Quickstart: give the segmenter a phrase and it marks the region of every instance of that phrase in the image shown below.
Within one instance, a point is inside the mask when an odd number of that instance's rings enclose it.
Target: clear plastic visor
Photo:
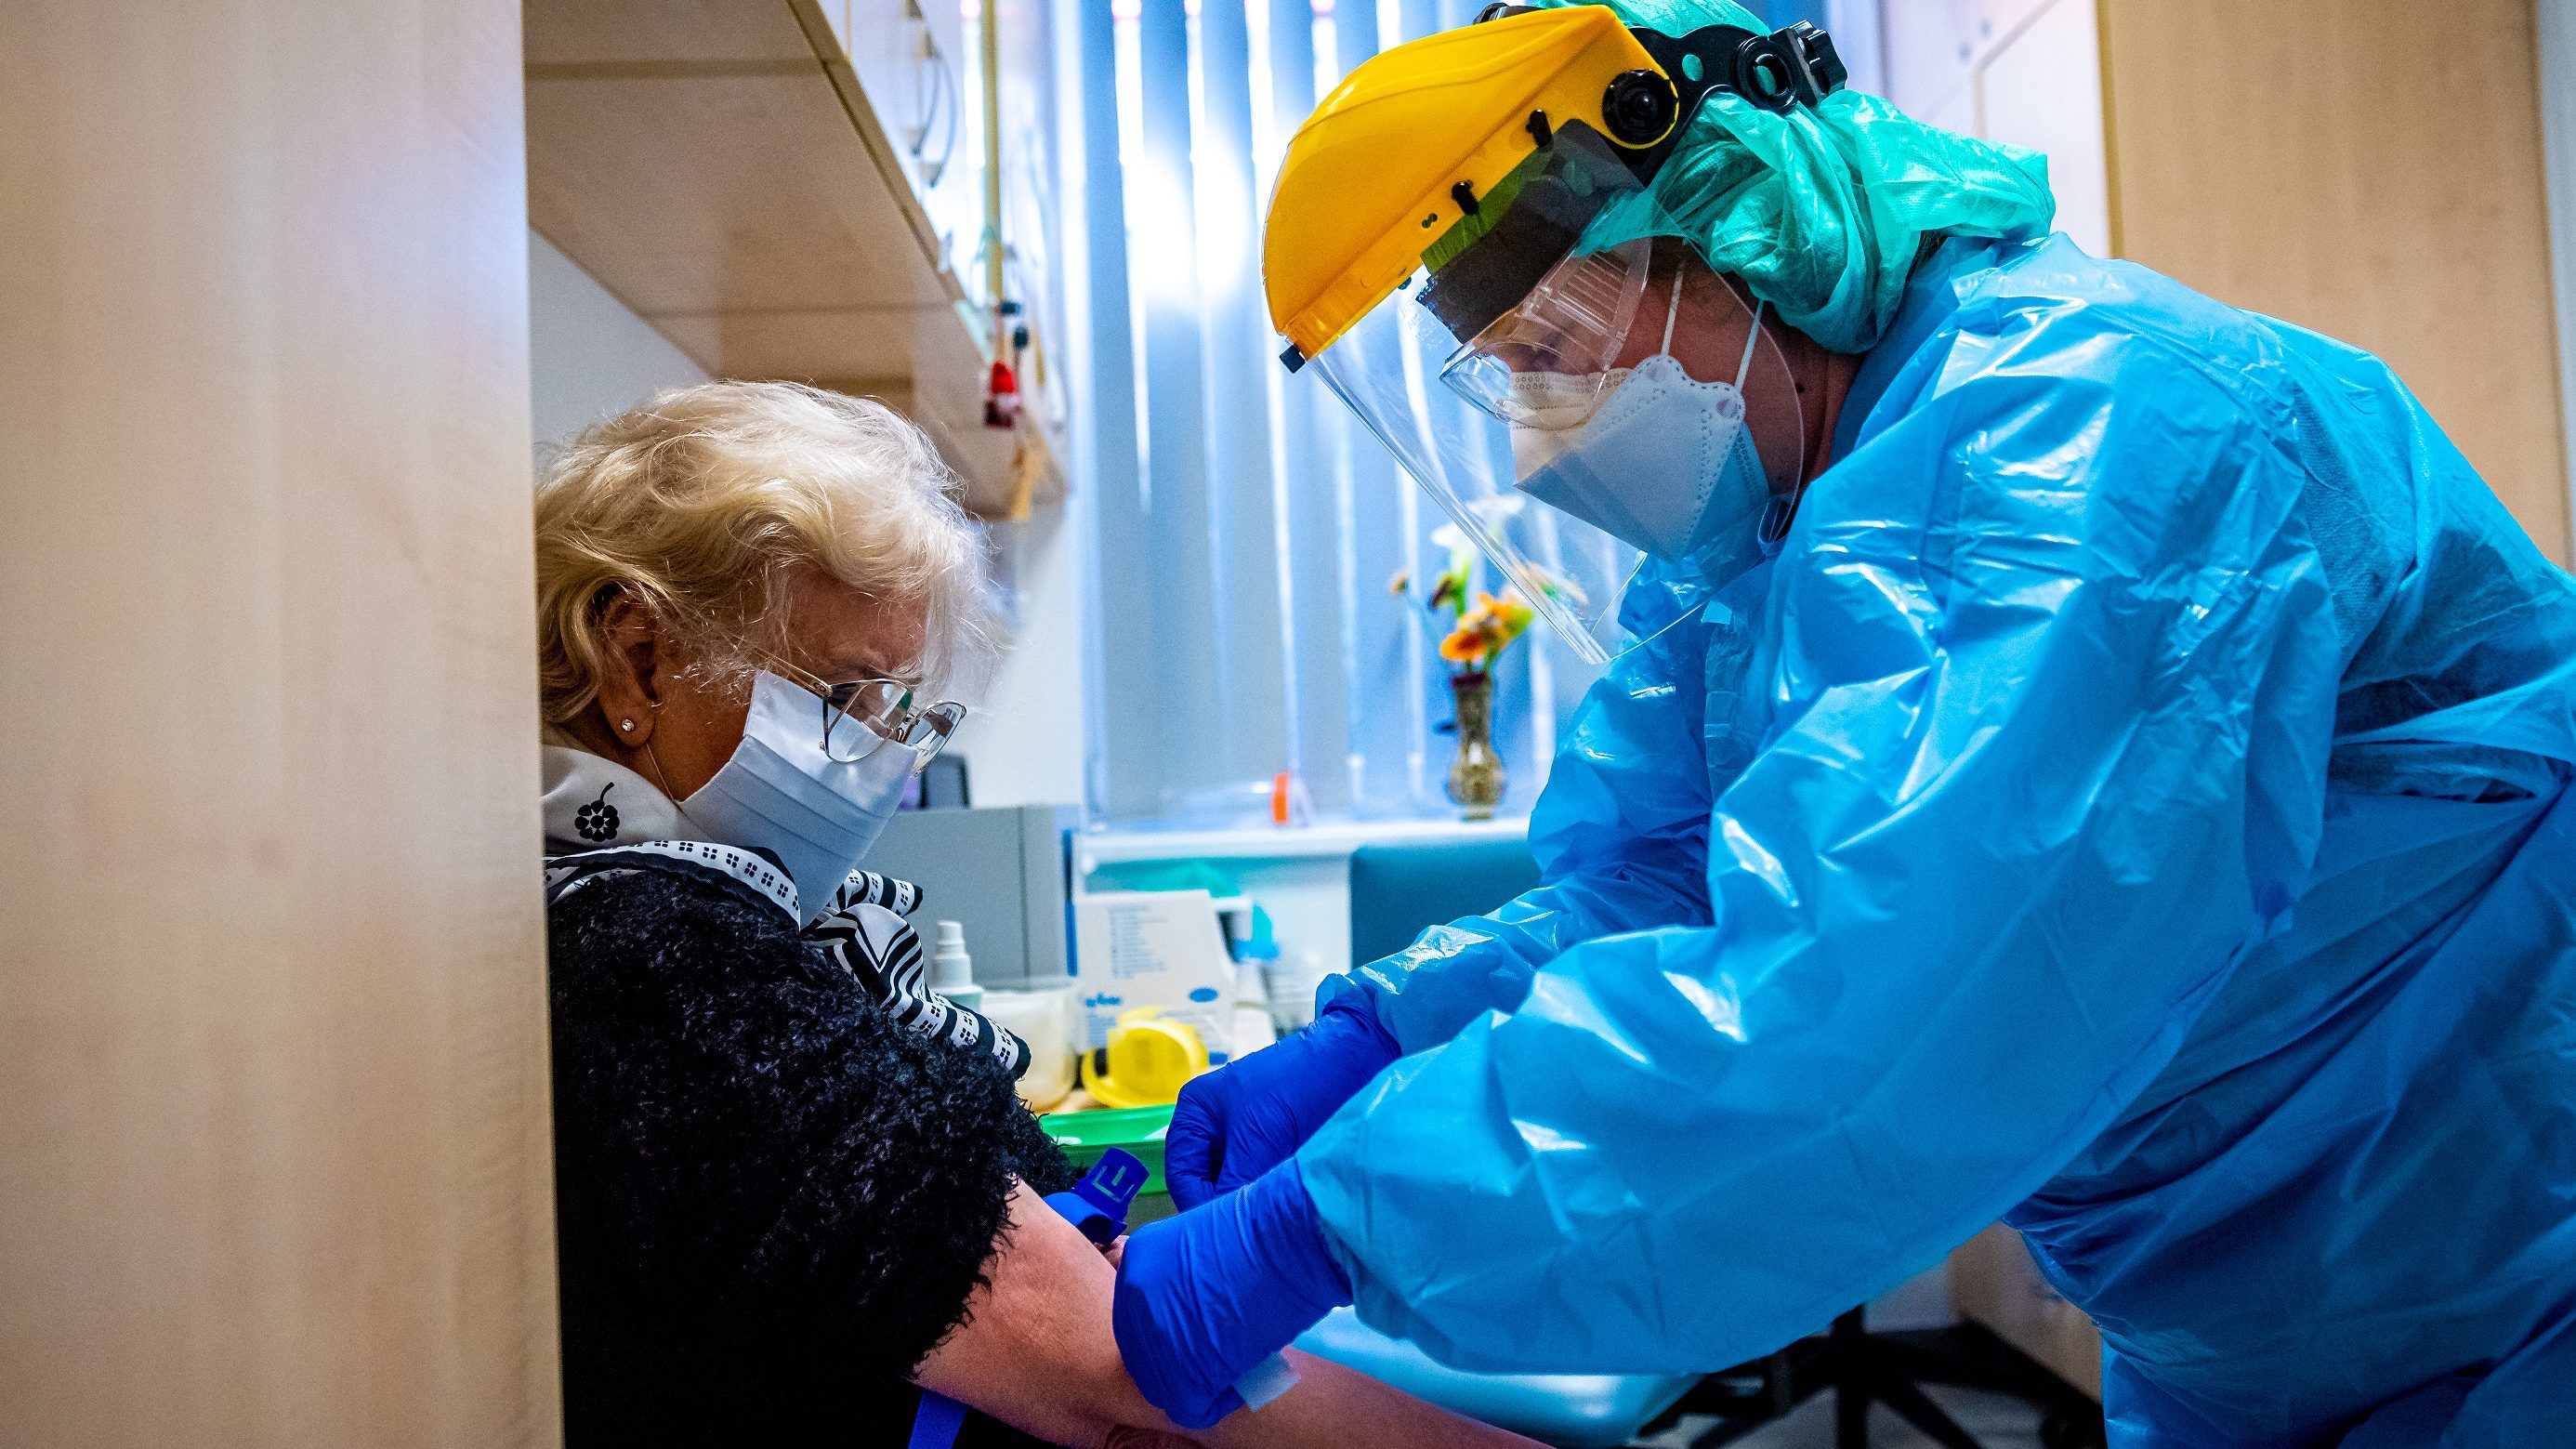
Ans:
[[[1590,662],[1602,662],[1618,649],[1617,602],[1639,557],[1636,550],[1596,528],[1527,499],[1515,486],[1519,478],[1511,426],[1444,384],[1443,370],[1460,348],[1457,340],[1413,295],[1419,277],[1367,314],[1309,365],[1561,639]]]
[[[1583,431],[1640,361],[1667,354],[1696,382],[1739,383],[1756,405],[1748,426],[1775,493],[1791,497],[1804,466],[1803,411],[1759,404],[1796,397],[1794,380],[1777,338],[1736,286],[1678,240],[1640,237],[1578,250],[1549,270],[1523,301],[1462,342],[1421,299],[1429,278],[1418,273],[1312,361],[1313,368],[1561,638],[1595,663],[1620,648],[1617,603],[1640,557],[1635,549],[1590,524],[1528,499],[1517,485],[1579,445]],[[1620,221],[1636,225],[1634,208]]]

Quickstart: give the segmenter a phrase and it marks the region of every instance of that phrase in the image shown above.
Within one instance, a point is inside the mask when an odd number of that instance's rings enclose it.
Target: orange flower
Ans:
[[[1507,644],[1524,632],[1534,620],[1534,610],[1511,591],[1507,590],[1499,599],[1489,594],[1480,594],[1480,611],[1488,614],[1494,619],[1501,634],[1501,642]]]
[[[1463,614],[1456,630],[1443,640],[1439,652],[1450,662],[1477,668],[1485,667],[1525,631],[1535,616],[1531,609],[1508,593],[1501,598],[1481,593],[1477,605]]]
[[[1534,618],[1534,611],[1507,591],[1501,598],[1481,593],[1477,605],[1463,614],[1455,631],[1442,641],[1440,652],[1445,660],[1474,667],[1483,667],[1494,659],[1526,630]]]
[[[1489,651],[1490,639],[1480,626],[1463,625],[1442,640],[1438,650],[1444,659],[1460,665],[1475,665],[1481,662]]]

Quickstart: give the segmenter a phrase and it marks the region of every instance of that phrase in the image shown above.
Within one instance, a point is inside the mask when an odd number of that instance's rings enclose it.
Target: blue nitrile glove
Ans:
[[[1184,1429],[1205,1428],[1246,1403],[1237,1383],[1351,1296],[1349,1288],[1329,1249],[1318,1217],[1293,1157],[1240,1190],[1170,1218],[1140,1225],[1128,1237],[1113,1296],[1113,1329],[1127,1370],[1147,1399]]]
[[[1255,1180],[1289,1157],[1343,1104],[1400,1055],[1396,1043],[1356,994],[1330,1005],[1303,1030],[1185,1085],[1178,1098],[1165,1139],[1165,1178],[1173,1199],[1187,1209]]]

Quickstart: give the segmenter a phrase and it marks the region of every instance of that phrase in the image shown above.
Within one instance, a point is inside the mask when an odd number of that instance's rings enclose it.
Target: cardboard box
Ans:
[[[1081,1019],[1080,1049],[1087,1051],[1105,1045],[1108,1030],[1123,1012],[1145,1006],[1161,1007],[1169,1017],[1192,1024],[1208,1047],[1211,1064],[1222,1063],[1229,1055],[1235,974],[1209,890],[1099,893],[1077,897],[1074,982]]]

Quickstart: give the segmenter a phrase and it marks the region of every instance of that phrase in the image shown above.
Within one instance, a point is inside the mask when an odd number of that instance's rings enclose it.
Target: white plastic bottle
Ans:
[[[1230,1025],[1230,1044],[1232,1058],[1237,1059],[1276,1042],[1278,1036],[1263,978],[1261,962],[1246,958],[1237,965],[1236,988]]]
[[[1279,1034],[1273,1017],[1264,973],[1280,952],[1265,915],[1256,910],[1253,936],[1235,946],[1236,973],[1229,1032],[1230,1055],[1237,1059],[1276,1042]]]
[[[1266,975],[1272,1014],[1281,1033],[1302,1029],[1313,1019],[1315,994],[1328,972],[1318,952],[1303,948],[1269,963]]]
[[[1032,1051],[1032,1063],[1015,1084],[1019,1097],[1033,1109],[1042,1112],[1055,1106],[1073,1090],[1077,1073],[1073,1049],[1074,993],[1068,985],[1026,990],[995,989],[982,995],[981,1011],[996,1024],[1020,1037]]]
[[[936,942],[932,960],[931,988],[937,994],[966,1009],[980,1011],[983,993],[972,977],[971,958],[964,944],[962,923],[952,920],[937,920],[936,925]]]

